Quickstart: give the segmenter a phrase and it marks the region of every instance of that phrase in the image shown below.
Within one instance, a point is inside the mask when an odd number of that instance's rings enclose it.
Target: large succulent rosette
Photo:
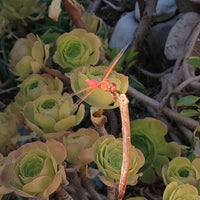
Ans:
[[[33,100],[34,100],[40,96],[46,94],[51,93],[49,92],[55,91],[59,92],[61,95],[63,88],[63,84],[61,80],[56,77],[57,78],[54,78],[51,76],[47,74],[41,74],[43,75],[37,74],[33,74],[29,76],[17,87],[20,87],[20,91],[15,98],[15,101],[22,107],[24,106],[26,102]]]
[[[121,138],[116,139],[114,136],[110,135],[106,136],[103,136],[94,143],[93,148],[94,161],[97,165],[98,169],[103,173],[103,176],[100,176],[100,178],[104,183],[105,184],[109,186],[115,186],[115,184],[119,183],[120,179],[122,162],[123,154],[123,143],[121,139]],[[137,149],[133,146],[131,146],[130,168],[129,172],[128,181],[127,185],[135,185],[137,182],[138,177],[142,175],[143,174],[137,174],[137,173],[144,163],[144,157],[140,150]]]
[[[171,182],[175,181],[179,184],[190,184],[195,186],[200,177],[200,158],[197,158],[191,162],[190,161],[190,160],[185,157],[176,157],[171,161],[163,166],[162,173],[163,180],[166,185],[170,183]]]
[[[58,64],[63,68],[75,68],[81,66],[85,66],[96,65],[99,60],[100,56],[100,51],[99,49],[101,45],[101,41],[100,40],[96,35],[92,33],[88,33],[86,30],[82,29],[75,29],[70,32],[62,34],[57,40],[57,50],[54,56],[54,61]]]
[[[22,81],[23,80],[30,74],[34,73],[38,73],[42,67],[44,63],[44,61],[45,51],[42,43],[40,39],[31,33],[29,34],[28,34],[26,38],[22,38],[18,39],[14,45],[14,46],[10,52],[10,70],[15,74],[13,75],[19,76],[18,80]]]
[[[48,200],[49,195],[53,193],[58,188],[61,183],[66,183],[65,171],[62,163],[66,157],[66,151],[64,147],[61,143],[54,140],[49,140],[45,143],[39,142],[28,143],[22,146],[18,150],[11,152],[8,157],[11,161],[4,166],[1,172],[0,181],[4,187],[13,191],[17,194],[24,197],[33,197],[37,196]]]
[[[88,79],[98,81],[100,82],[108,68],[109,67],[102,66],[98,66],[96,67],[81,67],[74,70],[72,72],[70,77],[71,81],[71,86],[74,92],[78,92],[83,89],[88,87],[88,83],[85,81]],[[118,101],[115,100],[113,95],[108,91],[104,91],[104,90],[100,88],[96,88],[84,101],[90,105],[99,108],[106,109],[110,109],[118,107],[119,105]],[[107,79],[112,83],[112,82],[116,84],[116,88],[121,94],[126,93],[126,92],[128,88],[128,77],[122,74],[112,71],[108,77]],[[77,95],[81,98],[82,98],[89,92],[91,88],[87,90],[78,94]]]
[[[93,161],[91,154],[92,148],[92,146],[97,139],[99,139],[99,135],[98,132],[93,129],[89,128],[80,128],[82,129],[78,129],[78,131],[71,134],[67,136],[63,137],[63,143],[66,149],[68,155],[66,160],[71,163],[77,166],[81,166],[83,164],[87,164]]]
[[[171,182],[165,189],[163,196],[163,200],[195,200],[200,200],[200,196],[198,195],[198,191],[194,186],[187,184],[178,185],[178,183],[176,182]]]
[[[157,175],[161,176],[162,172],[162,168],[165,163],[168,162],[169,158],[171,158],[171,159],[175,157],[180,156],[180,149],[179,145],[175,142],[166,142],[165,138],[163,137],[167,134],[167,129],[166,125],[159,120],[152,118],[147,118],[143,119],[140,119],[136,120],[131,123],[131,143],[137,148],[141,150],[145,157],[145,163],[141,170],[139,171],[143,173],[143,176],[141,178],[142,181],[146,183],[153,183]]]
[[[79,124],[82,120],[84,116],[85,108],[84,110],[84,105],[80,105],[80,106],[77,111],[77,107],[73,106],[73,102],[72,97],[66,94],[62,95],[54,92],[55,93],[47,94],[43,95],[33,101],[27,102],[25,106],[24,107],[24,116],[29,127],[31,129],[38,135],[47,138],[55,138],[59,137],[64,134],[65,131],[74,126]]]

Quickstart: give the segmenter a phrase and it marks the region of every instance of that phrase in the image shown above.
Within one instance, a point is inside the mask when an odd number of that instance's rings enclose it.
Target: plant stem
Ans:
[[[47,67],[42,67],[42,71],[51,75],[55,77],[57,77],[61,80],[68,85],[70,85],[70,78],[69,78],[60,72],[59,70],[51,69]]]
[[[91,199],[100,200],[102,200],[101,196],[98,194],[92,186],[90,182],[87,177],[87,172],[86,165],[82,165],[80,168],[80,171],[79,169],[81,180],[83,185],[90,195],[91,197]]]
[[[122,163],[120,180],[119,187],[119,191],[118,200],[120,200],[123,198],[125,191],[128,179],[128,177],[130,166],[130,158],[131,146],[130,127],[130,121],[128,104],[129,102],[125,94],[120,94],[118,98],[120,106],[121,120],[122,125],[123,143],[123,158]]]
[[[116,187],[107,186],[107,200],[115,200],[116,198]],[[116,186],[117,186],[117,185],[116,184]]]
[[[81,18],[82,14],[85,12],[83,6],[78,3],[77,1],[63,0],[62,1],[62,2],[66,11],[76,27],[79,28],[85,28]]]
[[[73,199],[65,189],[61,186],[60,185],[56,192],[60,199],[63,200],[73,200]]]

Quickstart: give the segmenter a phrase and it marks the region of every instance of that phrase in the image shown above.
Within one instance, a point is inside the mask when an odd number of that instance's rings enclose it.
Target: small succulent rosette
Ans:
[[[45,55],[48,55],[48,45],[44,46],[43,45],[40,39],[34,35],[35,34],[29,33],[26,38],[21,38],[16,41],[11,51],[10,52],[10,69],[13,74],[20,77],[17,79],[22,82],[29,75],[33,73],[38,73],[43,66],[46,60]]]
[[[18,131],[18,125],[16,120],[19,120],[14,118],[14,115],[10,114],[7,112],[0,112],[0,153],[4,154],[2,155],[7,155],[8,153],[14,149],[16,149],[16,144],[18,140],[19,136]]]
[[[100,82],[102,79],[108,68],[109,67],[103,66],[98,66],[94,67],[81,67],[76,69],[72,71],[70,77],[72,90],[76,93],[83,89],[88,87],[87,79],[88,79]],[[90,105],[98,108],[107,109],[112,109],[118,107],[119,105],[118,101],[115,100],[113,95],[108,91],[104,91],[103,89],[99,88],[95,88],[92,92],[84,101]],[[112,71],[108,77],[107,80],[108,80],[112,83],[116,83],[116,90],[123,94],[127,92],[128,86],[128,77],[122,74]],[[90,92],[91,88],[77,94],[79,98],[83,98],[88,92]]]
[[[62,34],[57,40],[57,49],[54,56],[54,62],[58,64],[63,68],[76,68],[80,66],[85,66],[96,65],[99,60],[100,56],[100,53],[101,41],[96,35],[92,33],[88,33],[86,30],[82,29],[75,29],[70,32]]]
[[[169,183],[174,181],[178,183],[179,184],[190,184],[196,186],[196,184],[200,177],[200,158],[197,158],[195,159],[191,162],[188,158],[184,157],[177,157],[170,161],[170,162],[165,164],[162,169],[162,175],[165,185],[169,184]]]
[[[41,74],[43,75],[37,74],[33,74],[29,76],[20,84],[18,86],[20,89],[20,91],[15,98],[15,102],[16,102],[22,107],[24,106],[26,102],[34,100],[40,96],[44,94],[47,94],[53,91],[56,91],[60,93],[61,94],[63,90],[63,84],[61,80],[56,77],[57,78],[54,78],[48,74]]]
[[[164,191],[163,198],[163,200],[179,200],[177,199],[186,200],[200,200],[200,196],[198,194],[198,189],[193,186],[188,184],[184,184],[180,185],[176,182],[170,182],[172,183],[168,184]]]
[[[54,140],[48,140],[45,144],[39,141],[25,144],[15,151],[11,152],[8,157],[11,161],[6,165],[5,164],[1,172],[0,181],[4,187],[13,191],[17,194],[23,197],[29,197],[29,198],[37,196],[44,199],[48,199],[49,195],[56,191],[60,184],[66,184],[66,177],[64,168],[62,163],[66,157],[66,151],[62,143],[58,142]]]
[[[57,138],[64,134],[66,130],[74,126],[79,124],[82,120],[84,116],[85,110],[84,105],[80,105],[79,108],[73,106],[73,102],[72,97],[67,94],[62,95],[53,91],[51,94],[45,94],[37,98],[36,100],[27,102],[24,107],[24,116],[26,120],[28,127],[38,135],[43,137],[47,139],[50,138]]]
[[[14,4],[12,0],[2,0],[0,4],[1,15],[2,15],[8,19],[9,20],[23,20],[27,18],[32,19],[30,20],[35,20],[39,19],[43,17],[42,14],[44,12],[45,4],[41,4],[39,0],[16,0]],[[39,14],[36,17],[32,16],[34,14]]]
[[[162,168],[165,163],[168,162],[169,157],[171,160],[175,157],[180,156],[181,151],[179,145],[175,142],[166,142],[165,138],[163,137],[167,134],[167,129],[166,125],[159,120],[152,118],[147,117],[147,118],[135,120],[136,121],[131,122],[131,143],[137,148],[141,150],[144,155],[145,159],[145,163],[143,167],[142,167],[140,171],[141,173],[142,171],[143,175],[141,178],[142,181],[146,183],[152,183],[155,181],[156,175],[157,175],[161,176],[162,172]]]
[[[94,161],[97,165],[98,169],[103,173],[103,176],[99,176],[103,183],[109,186],[114,187],[119,183],[120,179],[122,162],[123,154],[123,143],[121,138],[116,139],[115,137],[111,135],[106,135],[108,136],[103,136],[96,141],[93,146],[93,151]],[[144,163],[144,157],[140,150],[137,149],[133,146],[131,146],[131,150],[130,167],[128,179],[128,185],[133,185],[137,184],[137,178],[143,175],[141,173],[137,173]]]
[[[63,143],[65,147],[67,152],[67,156],[66,160],[74,165],[79,166],[86,164],[88,164],[93,161],[91,154],[92,154],[92,146],[97,139],[99,139],[100,136],[99,136],[98,132],[93,129],[89,128],[81,128],[76,131],[77,132],[71,133],[71,134],[64,137],[63,138]]]

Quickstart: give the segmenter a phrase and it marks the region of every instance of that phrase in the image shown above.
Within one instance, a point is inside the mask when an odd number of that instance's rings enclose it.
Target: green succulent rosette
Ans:
[[[58,93],[54,92],[50,94],[46,94],[39,97],[35,100],[33,101],[27,102],[24,107],[24,116],[26,120],[27,124],[31,130],[35,132],[38,135],[43,137],[47,139],[50,138],[57,138],[64,134],[65,131],[74,126],[79,124],[82,120],[84,116],[85,108],[84,110],[84,105],[80,105],[80,107],[78,108],[73,106],[73,102],[72,97],[66,94],[62,95]]]
[[[100,51],[101,41],[96,35],[92,33],[88,33],[86,30],[82,29],[75,29],[70,32],[62,34],[57,40],[57,50],[55,53],[54,58],[54,62],[58,64],[63,68],[75,68],[81,66],[85,66],[96,65],[99,60],[100,56]]]
[[[18,131],[18,125],[16,119],[15,120],[14,115],[10,114],[7,112],[0,112],[0,153],[4,154],[2,155],[7,155],[8,153],[14,149],[16,149],[16,144],[18,140],[19,136]]]
[[[163,166],[162,173],[163,180],[166,186],[168,183],[175,181],[179,184],[190,184],[195,186],[200,177],[200,158],[197,158],[191,162],[190,161],[188,158],[184,157],[176,157],[171,161]]]
[[[63,143],[65,147],[67,152],[67,156],[66,160],[71,163],[77,166],[80,166],[84,164],[87,164],[93,161],[91,154],[92,152],[92,146],[97,139],[99,139],[100,136],[99,136],[98,132],[93,129],[89,128],[82,128],[77,131],[67,136],[63,137]]]
[[[165,163],[168,162],[169,158],[172,159],[175,157],[180,156],[180,149],[179,145],[175,142],[166,142],[165,138],[164,138],[167,132],[167,128],[166,125],[159,120],[153,118],[147,117],[147,118],[135,120],[136,121],[131,122],[131,143],[137,148],[141,150],[144,155],[145,159],[145,163],[143,167],[142,167],[140,171],[141,173],[142,171],[143,175],[141,178],[142,181],[146,183],[152,183],[155,181],[156,175],[157,175],[161,176],[162,172],[162,168]]]
[[[24,106],[26,102],[34,100],[40,96],[44,94],[47,94],[53,91],[56,91],[61,94],[63,90],[63,84],[61,80],[56,77],[57,78],[54,78],[48,74],[41,74],[43,75],[37,74],[33,74],[29,76],[20,84],[18,86],[20,89],[20,91],[15,98],[15,102],[16,102],[22,107]]]
[[[0,181],[4,187],[13,191],[17,194],[23,197],[33,197],[37,196],[44,199],[48,199],[49,195],[53,193],[58,188],[60,184],[65,183],[66,185],[66,179],[64,167],[63,168],[62,163],[66,157],[66,151],[62,143],[58,142],[54,140],[49,140],[45,143],[39,142],[40,141],[25,144],[15,151],[11,152],[8,157],[11,161],[4,166],[1,172]]]
[[[13,4],[13,1],[11,0],[1,0],[0,7],[1,12],[0,12],[2,16],[6,17],[9,20],[23,20],[27,18],[34,20],[40,19],[42,17],[42,15],[43,10],[44,12],[45,4],[41,4],[39,0],[16,0]],[[30,15],[37,14],[39,15],[35,17],[34,17]]]
[[[121,170],[123,154],[123,143],[121,138],[116,139],[115,137],[111,135],[106,135],[108,136],[103,136],[96,141],[93,146],[93,149],[94,161],[97,165],[98,169],[103,173],[103,176],[100,176],[100,178],[104,184],[105,184],[112,187],[120,181]],[[130,168],[129,172],[128,181],[127,185],[135,185],[137,182],[138,177],[142,175],[141,173],[137,175],[137,173],[144,163],[144,157],[140,150],[137,149],[133,146],[131,146]]]
[[[25,79],[29,75],[33,73],[38,73],[43,66],[45,61],[44,56],[45,58],[45,53],[47,54],[49,53],[45,52],[48,48],[45,48],[42,43],[40,39],[31,33],[29,34],[28,34],[26,38],[21,38],[16,41],[10,53],[10,69],[13,74],[17,76],[19,76],[18,80],[21,81]]]
[[[103,66],[98,66],[94,67],[81,67],[74,70],[72,72],[70,76],[72,89],[75,93],[78,92],[83,89],[88,87],[88,83],[86,81],[87,79],[94,80],[100,82],[108,68],[109,67]],[[118,101],[115,101],[113,95],[108,91],[104,91],[104,90],[100,88],[96,88],[84,101],[90,105],[98,108],[107,109],[112,109],[118,107],[119,105]],[[116,88],[119,92],[123,94],[127,92],[128,86],[128,77],[122,74],[112,71],[108,77],[107,79],[112,83],[112,82],[116,84]],[[78,94],[79,98],[83,98],[90,90],[91,88],[87,90]]]
[[[187,184],[178,185],[178,183],[176,182],[171,182],[171,183],[166,186],[168,187],[166,187],[163,195],[163,199],[162,200],[194,200],[200,200],[200,196],[198,195],[198,191],[194,186]]]

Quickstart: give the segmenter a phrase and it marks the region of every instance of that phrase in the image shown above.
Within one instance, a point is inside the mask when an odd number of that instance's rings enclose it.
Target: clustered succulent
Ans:
[[[13,192],[20,196],[29,198],[36,197],[47,200],[51,194],[58,190],[60,185],[68,184],[65,168],[66,163],[78,170],[82,177],[81,170],[86,169],[93,165],[97,166],[100,180],[109,187],[115,187],[119,185],[122,171],[123,149],[123,140],[110,134],[102,136],[93,128],[87,128],[73,127],[80,124],[85,114],[85,104],[78,105],[83,100],[91,107],[91,121],[96,127],[107,120],[103,113],[103,109],[113,109],[119,107],[118,95],[126,93],[129,85],[128,77],[113,70],[108,74],[108,67],[104,65],[110,63],[105,56],[107,41],[103,41],[97,34],[102,28],[102,22],[96,15],[85,13],[80,17],[86,28],[74,28],[70,31],[63,33],[53,33],[45,32],[41,38],[37,35],[30,33],[24,38],[19,38],[15,43],[9,54],[10,70],[17,78],[19,90],[14,100],[0,114],[0,199],[6,194]],[[196,158],[192,161],[184,157],[180,157],[181,153],[180,146],[175,142],[167,142],[165,138],[167,131],[166,125],[159,120],[148,117],[143,119],[138,119],[131,122],[130,168],[128,174],[128,185],[136,185],[139,179],[145,183],[153,183],[157,176],[161,176],[166,186],[163,196],[163,200],[200,200],[200,158]],[[23,25],[27,25],[27,19],[35,20],[41,19],[45,5],[38,0],[0,0],[0,35],[7,29],[11,29],[12,25],[18,25],[19,20]],[[199,101],[199,97],[190,96],[177,101],[177,106],[194,106]],[[27,135],[31,132],[39,141],[25,143],[19,129],[19,125],[23,125]],[[136,54],[132,48],[127,55],[117,63],[127,62],[127,71],[133,64],[132,56]],[[71,88],[75,94],[65,93],[69,89],[61,77],[61,71],[70,79]],[[108,82],[116,84],[116,92],[109,92],[107,86]],[[147,200],[146,197],[129,197],[127,200]],[[78,96],[81,100],[76,104],[73,99],[74,94]],[[110,53],[111,58],[119,50],[113,49]],[[121,65],[117,69],[123,69]],[[50,71],[54,73],[46,74]]]
[[[196,184],[200,177],[200,159],[198,158],[195,159],[191,162],[188,158],[184,157],[176,157],[171,161],[163,166],[162,173],[163,180],[166,185],[170,183],[171,182],[175,181],[179,184],[187,184],[196,185]]]
[[[20,21],[26,25],[25,19],[37,20],[43,17],[43,13],[45,8],[45,4],[40,3],[40,1],[38,0],[16,0],[14,4],[12,0],[2,0],[0,3],[0,34],[4,32],[6,29],[10,30],[12,26],[17,24],[18,22],[16,21]],[[37,14],[37,16],[32,16],[35,14]]]
[[[100,137],[98,132],[93,129],[87,128],[80,128],[82,129],[77,129],[79,130],[75,132],[70,134],[71,135],[65,136],[63,137],[62,142],[63,143],[65,147],[67,152],[67,156],[66,160],[71,163],[77,166],[80,166],[84,164],[87,164],[93,161],[93,157],[91,156],[92,146],[97,139],[98,141],[99,137]]]
[[[72,72],[70,77],[71,81],[71,86],[73,90],[75,93],[89,86],[87,82],[87,79],[95,80],[100,82],[102,79],[107,69],[107,67],[103,66],[98,66],[94,67],[80,67],[76,69]],[[99,88],[96,88],[85,100],[85,102],[92,106],[99,108],[106,109],[110,109],[118,107],[119,105],[118,101],[114,101],[114,98],[112,94]],[[119,92],[123,94],[127,92],[128,86],[128,77],[122,74],[112,71],[107,79],[112,83],[113,81],[116,85],[116,88]],[[87,90],[77,95],[81,98],[87,93],[91,90]]]
[[[103,176],[100,176],[100,178],[104,183],[105,184],[112,187],[116,184],[119,183],[121,172],[123,149],[123,144],[121,139],[119,138],[116,139],[114,136],[110,135],[106,136],[103,136],[96,141],[93,145],[93,151],[94,161],[97,165],[99,170],[103,173]],[[137,182],[138,176],[139,178],[142,174],[138,173],[139,169],[143,166],[145,160],[143,155],[140,150],[137,149],[133,146],[131,146],[130,171],[129,169],[128,184],[131,185],[135,185]]]
[[[198,194],[198,190],[193,186],[188,184],[184,184],[178,185],[178,183],[176,182],[170,182],[172,183],[168,184],[164,192],[163,196],[163,200],[175,200],[179,199],[184,200],[200,200],[200,196]]]
[[[133,145],[137,148],[141,150],[145,157],[145,163],[141,170],[139,171],[143,173],[143,176],[141,178],[142,181],[146,183],[152,183],[155,181],[156,175],[157,175],[161,176],[162,170],[163,165],[171,158],[171,159],[180,155],[180,149],[179,145],[175,142],[173,142],[167,143],[164,137],[167,133],[167,129],[166,125],[159,120],[157,120],[153,118],[143,118],[145,119],[140,119],[136,120],[131,123],[131,141]]]
[[[62,135],[63,135],[65,131],[81,122],[84,116],[84,111],[85,111],[83,103],[78,109],[77,107],[73,107],[73,102],[72,97],[71,97],[67,94],[62,95],[56,92],[52,92],[51,94],[46,94],[42,95],[36,99],[37,100],[27,102],[25,106],[24,107],[24,116],[26,120],[27,124],[36,134],[45,138],[57,138]]]
[[[42,43],[39,37],[34,35],[35,34],[29,33],[26,38],[21,38],[17,40],[12,49],[10,53],[10,69],[14,75],[19,76],[18,80],[22,81],[26,78],[31,74],[34,73],[38,73],[43,66],[45,61],[45,48]]]
[[[40,96],[46,94],[47,94],[53,91],[57,92],[61,94],[63,90],[63,84],[61,80],[56,77],[57,78],[54,78],[48,74],[41,74],[43,75],[37,74],[33,74],[29,76],[20,84],[17,86],[20,88],[20,92],[16,95],[15,100],[22,108],[24,106],[26,102],[34,100]]]
[[[92,33],[88,33],[86,30],[82,29],[75,29],[71,31],[72,32],[62,34],[57,40],[57,50],[55,53],[54,57],[54,61],[59,64],[62,68],[76,68],[80,66],[85,66],[96,65],[99,60],[100,56],[100,50],[101,42],[99,38],[94,34]]]
[[[25,144],[16,150],[12,152],[8,155],[7,160],[1,169],[0,181],[3,186],[9,190],[14,192],[19,195],[25,197],[32,197],[37,196],[46,199],[59,187],[61,183],[66,183],[65,171],[62,163],[66,157],[66,152],[64,147],[61,143],[54,140],[48,140],[45,144],[39,141]]]

